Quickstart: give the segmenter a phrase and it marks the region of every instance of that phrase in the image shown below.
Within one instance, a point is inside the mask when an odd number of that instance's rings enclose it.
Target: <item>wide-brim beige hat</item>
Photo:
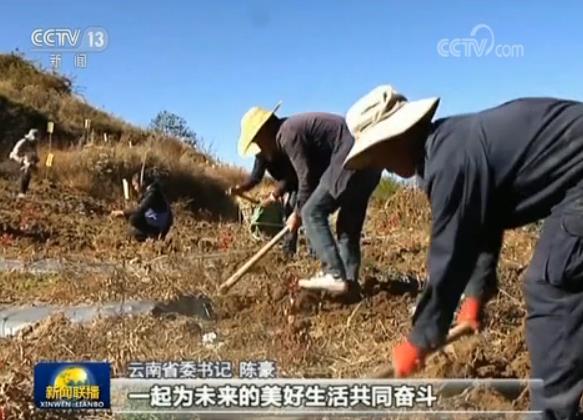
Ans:
[[[275,113],[281,105],[280,101],[272,111],[259,107],[252,107],[243,117],[241,121],[241,132],[238,144],[238,151],[241,157],[245,158],[257,155],[260,151],[259,146],[254,141],[260,130]]]
[[[38,130],[36,129],[30,129],[29,131],[24,137],[29,140],[36,140],[37,138]]]
[[[409,130],[421,122],[432,118],[436,111],[439,103],[439,98],[435,97],[413,101],[409,101],[389,85],[383,85],[376,88],[360,99],[351,107],[346,116],[347,123],[355,139],[355,143],[344,163],[347,168],[354,169],[362,169],[372,166],[382,166],[382,157],[378,153],[385,153],[382,146],[397,138],[403,138]]]

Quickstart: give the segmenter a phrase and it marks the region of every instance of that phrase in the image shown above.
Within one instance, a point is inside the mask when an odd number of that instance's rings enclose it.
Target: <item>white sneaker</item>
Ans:
[[[27,196],[23,193],[19,193],[17,196],[18,199],[22,199],[26,197]]]
[[[312,277],[308,279],[303,279],[298,282],[299,287],[306,289],[319,290],[325,290],[334,293],[344,293],[348,290],[348,286],[347,282],[340,278],[334,277],[331,273],[323,274],[317,275]]]

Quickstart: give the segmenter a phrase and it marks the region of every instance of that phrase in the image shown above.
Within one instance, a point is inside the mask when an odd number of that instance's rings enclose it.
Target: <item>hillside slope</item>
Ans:
[[[44,131],[48,120],[55,122],[54,142],[58,145],[68,145],[78,140],[83,133],[85,119],[91,119],[92,127],[97,134],[108,132],[112,140],[131,139],[136,143],[146,138],[148,133],[130,125],[111,115],[96,109],[84,101],[81,97],[74,94],[72,82],[64,76],[43,70],[33,63],[16,54],[0,54],[0,147],[5,149],[8,143],[17,139],[33,125]]]
[[[42,163],[48,150],[47,121],[53,121],[55,129],[52,142],[55,165],[49,173],[44,167],[33,183],[33,187],[43,175],[53,185],[63,184],[109,202],[117,202],[122,193],[121,180],[139,171],[145,159],[147,168],[156,167],[163,176],[167,192],[171,199],[188,201],[192,209],[213,217],[225,217],[232,218],[236,216],[235,203],[223,193],[227,187],[241,178],[243,173],[240,169],[221,164],[211,157],[176,139],[136,127],[91,106],[73,92],[72,82],[63,76],[45,71],[16,54],[0,54],[0,177],[13,178],[17,171],[6,160],[9,150],[32,127],[39,129],[41,136],[40,146]],[[91,119],[91,130],[88,143],[83,147],[77,147],[84,133],[85,119]],[[107,132],[107,143],[103,138]]]

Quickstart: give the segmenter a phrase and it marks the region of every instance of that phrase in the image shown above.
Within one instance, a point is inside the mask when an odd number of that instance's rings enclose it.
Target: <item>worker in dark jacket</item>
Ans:
[[[280,155],[274,160],[270,162],[259,152],[255,157],[254,165],[251,173],[244,183],[235,186],[231,188],[230,193],[235,195],[249,191],[257,186],[263,179],[267,171],[277,183],[276,187],[270,194],[268,198],[261,203],[262,207],[282,200],[285,198],[284,213],[287,218],[291,214],[290,207],[290,202],[295,204],[295,200],[297,189],[297,178],[294,170],[289,160],[285,155]],[[285,236],[282,247],[285,254],[291,256],[295,253],[297,248],[298,232],[290,232]]]
[[[380,179],[380,170],[355,171],[343,169],[341,165],[355,142],[342,116],[323,113],[304,113],[281,119],[272,112],[259,108],[253,108],[242,118],[242,132],[239,151],[245,156],[249,148],[258,147],[270,162],[283,154],[289,158],[298,178],[298,195],[295,210],[288,219],[287,224],[291,231],[296,231],[303,222],[308,239],[316,254],[325,267],[324,271],[310,278],[299,281],[299,286],[308,289],[326,290],[335,294],[343,294],[349,291],[350,286],[357,286],[358,274],[361,260],[360,239],[369,199]],[[338,241],[333,237],[328,220],[329,216],[339,209],[336,230]]]
[[[407,340],[393,349],[393,361],[396,373],[401,376],[410,375],[423,360],[428,351],[443,343],[464,287],[470,282],[478,293],[495,273],[504,230],[546,219],[526,277],[525,292],[528,313],[526,327],[533,377],[544,380],[542,388],[532,390],[532,409],[542,412],[541,419],[575,419],[579,414],[579,402],[583,394],[583,103],[549,98],[518,99],[481,112],[431,121],[438,104],[438,98],[409,102],[389,87],[378,88],[362,99],[360,105],[371,103],[376,110],[369,111],[362,105],[352,118],[362,121],[355,134],[358,140],[345,163],[350,168],[385,168],[403,177],[419,175],[431,203],[432,225],[429,259],[429,281],[416,310],[413,320],[413,329]],[[467,322],[475,328],[479,327],[480,309],[484,301],[477,296],[468,296],[467,291],[458,322]]]
[[[132,179],[132,185],[135,191],[141,195],[138,206],[134,209],[113,211],[111,216],[118,217],[125,217],[130,222],[130,234],[137,240],[141,242],[149,238],[156,239],[164,239],[169,231],[173,223],[173,215],[169,204],[162,190],[159,182],[154,175],[146,174],[136,174]]]

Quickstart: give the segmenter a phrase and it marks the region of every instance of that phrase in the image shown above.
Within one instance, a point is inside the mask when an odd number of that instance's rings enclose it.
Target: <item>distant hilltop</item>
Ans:
[[[91,106],[83,97],[75,93],[72,81],[64,76],[44,69],[17,53],[0,54],[0,177],[12,176],[7,160],[10,149],[31,127],[39,130],[41,155],[49,153],[47,122],[53,122],[52,147],[55,163],[49,177],[53,181],[110,200],[121,194],[121,179],[138,171],[145,160],[147,167],[154,166],[162,171],[167,182],[167,192],[172,200],[185,200],[193,210],[206,212],[212,217],[233,217],[233,202],[224,192],[227,187],[241,180],[244,174],[243,170],[220,162],[197,148],[171,135],[134,126],[108,113]],[[89,129],[85,124],[90,120]]]

